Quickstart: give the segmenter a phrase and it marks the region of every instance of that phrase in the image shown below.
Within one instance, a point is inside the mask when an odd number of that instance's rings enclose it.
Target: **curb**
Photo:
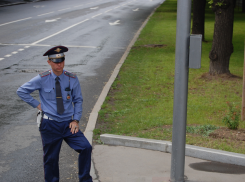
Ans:
[[[138,148],[159,151],[167,153],[171,153],[172,146],[172,142],[160,140],[148,139],[133,137],[116,135],[108,134],[104,134],[100,135],[100,137],[101,141],[105,144],[110,145],[122,146]],[[187,156],[206,160],[218,162],[243,166],[245,166],[245,155],[236,153],[213,149],[201,147],[190,145],[186,145],[185,154]]]
[[[99,112],[104,101],[111,87],[119,72],[121,67],[128,55],[132,47],[136,41],[140,33],[156,10],[161,4],[154,9],[154,10],[147,18],[143,23],[139,29],[136,33],[126,50],[125,52],[116,66],[111,76],[106,84],[103,89],[90,115],[86,128],[84,132],[85,137],[87,138],[91,145],[92,145],[93,133],[93,131],[95,127],[98,116],[98,112]],[[97,175],[96,175],[94,166],[92,161],[90,176],[91,175],[93,177],[93,181],[97,179]]]

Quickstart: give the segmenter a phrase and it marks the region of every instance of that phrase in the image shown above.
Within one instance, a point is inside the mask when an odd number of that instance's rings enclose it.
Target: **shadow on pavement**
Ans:
[[[229,164],[214,162],[202,162],[198,163],[193,163],[189,165],[191,168],[199,171],[214,172],[218,173],[235,174],[245,174],[245,168],[244,166],[240,166]]]

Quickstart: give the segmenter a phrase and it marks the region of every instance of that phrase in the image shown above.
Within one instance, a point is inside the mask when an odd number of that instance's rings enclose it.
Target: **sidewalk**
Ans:
[[[171,154],[162,152],[121,146],[95,145],[93,151],[93,160],[97,173],[97,177],[94,182],[100,181],[101,182],[168,182],[170,178],[171,166]],[[213,162],[208,161],[190,157],[185,157],[185,176],[187,177],[186,182],[239,182],[244,181],[245,177],[245,167],[221,163]]]

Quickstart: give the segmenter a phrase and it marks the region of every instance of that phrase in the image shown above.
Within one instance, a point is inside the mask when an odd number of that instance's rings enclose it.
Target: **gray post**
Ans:
[[[178,0],[177,7],[177,20],[176,39],[175,62],[175,72],[174,95],[173,123],[172,141],[171,168],[171,178],[170,176],[172,182],[182,182],[185,180],[184,177],[185,153],[186,131],[187,105],[188,86],[189,58],[189,47],[190,33],[191,11],[191,0]]]

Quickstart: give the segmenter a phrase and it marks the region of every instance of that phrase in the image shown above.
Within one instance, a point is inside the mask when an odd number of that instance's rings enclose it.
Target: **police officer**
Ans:
[[[44,157],[43,156],[44,164],[45,182],[59,182],[59,167],[58,165],[60,148],[63,140],[72,148],[79,153],[78,165],[79,169],[79,182],[91,182],[92,180],[90,175],[91,155],[92,148],[91,146],[83,134],[79,129],[79,123],[82,113],[82,104],[83,100],[80,85],[77,76],[74,74],[63,70],[65,61],[65,57],[64,52],[68,52],[68,48],[63,46],[59,46],[51,48],[42,56],[48,56],[48,64],[51,66],[51,70],[41,73],[17,89],[17,93],[19,97],[33,107],[43,111],[43,116],[39,130],[40,131],[43,145]],[[30,94],[35,90],[39,90],[39,95],[41,103],[33,98]]]

